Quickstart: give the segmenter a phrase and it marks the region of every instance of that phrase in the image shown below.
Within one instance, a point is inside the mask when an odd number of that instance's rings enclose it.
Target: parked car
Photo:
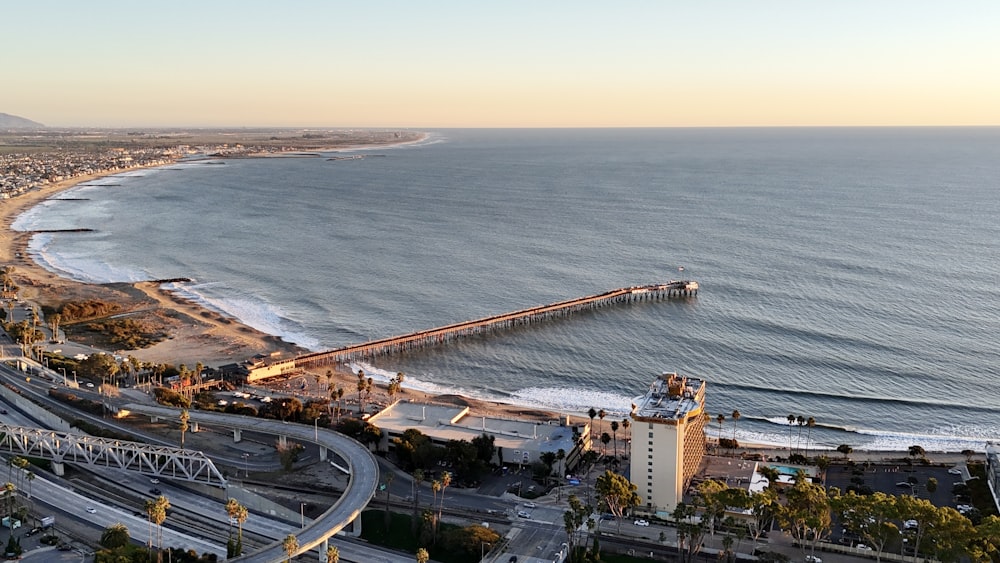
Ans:
[[[818,557],[811,555],[806,555],[805,558],[805,563],[822,563],[822,559]]]
[[[531,502],[522,503],[525,508],[531,509],[535,509],[537,506],[535,503]]]
[[[962,473],[961,469],[955,467],[948,470],[949,475],[950,474],[957,475],[961,475]]]
[[[634,521],[634,525],[643,527],[647,527],[649,526],[649,522],[643,519],[638,519]]]

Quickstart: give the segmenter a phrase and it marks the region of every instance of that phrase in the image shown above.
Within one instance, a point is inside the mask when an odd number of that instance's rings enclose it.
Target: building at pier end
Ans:
[[[705,401],[705,381],[697,378],[680,376],[675,373],[664,373],[654,380],[645,395],[633,399],[631,416],[633,420],[630,465],[630,478],[642,500],[639,510],[644,509],[650,513],[663,515],[671,513],[682,499],[683,493],[698,470],[706,450],[704,405]]]

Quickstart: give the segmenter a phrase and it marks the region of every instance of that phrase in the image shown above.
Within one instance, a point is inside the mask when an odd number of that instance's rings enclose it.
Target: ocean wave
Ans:
[[[178,283],[162,284],[163,289],[206,308],[234,319],[248,326],[311,350],[316,351],[323,349],[319,341],[301,330],[297,323],[287,318],[281,308],[255,297],[244,295],[231,295],[232,290],[219,283]]]
[[[83,256],[65,252],[59,253],[51,250],[56,234],[52,233],[38,233],[31,237],[28,247],[28,253],[37,264],[48,271],[80,282],[97,284],[125,282],[129,283],[151,279],[149,273],[144,271],[125,267],[112,265],[104,262],[95,261],[88,256]]]
[[[440,384],[404,373],[405,377],[403,388],[433,395],[460,395],[475,399],[487,401],[501,401],[501,397],[487,392],[456,387],[452,384]],[[363,370],[367,377],[371,377],[373,381],[382,384],[386,384],[400,372],[377,367],[365,362],[353,362],[349,364],[351,372],[357,374],[358,370]]]

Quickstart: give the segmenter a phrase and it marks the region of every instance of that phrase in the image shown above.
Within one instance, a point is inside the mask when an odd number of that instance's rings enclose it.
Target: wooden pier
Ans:
[[[665,283],[616,289],[603,293],[480,319],[368,342],[327,351],[305,354],[294,359],[294,368],[307,368],[370,359],[441,344],[460,338],[526,325],[555,317],[564,316],[577,311],[633,302],[697,296],[699,286],[697,281],[684,280]]]

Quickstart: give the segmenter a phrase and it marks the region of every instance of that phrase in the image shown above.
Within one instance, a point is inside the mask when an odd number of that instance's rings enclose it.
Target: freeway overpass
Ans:
[[[342,467],[349,475],[349,481],[342,495],[332,507],[318,517],[308,526],[298,531],[296,537],[300,547],[292,556],[316,549],[324,556],[329,539],[359,516],[376,492],[379,476],[378,466],[375,457],[366,447],[342,434],[326,429],[265,419],[203,411],[189,411],[191,422],[232,429],[236,437],[244,430],[276,435],[284,440],[289,439],[317,444],[323,458],[331,450],[344,460],[346,467]],[[275,563],[287,560],[287,556],[279,540],[254,553],[231,560],[248,563]],[[122,407],[134,414],[177,421],[180,410],[168,407],[136,404],[129,404]]]

